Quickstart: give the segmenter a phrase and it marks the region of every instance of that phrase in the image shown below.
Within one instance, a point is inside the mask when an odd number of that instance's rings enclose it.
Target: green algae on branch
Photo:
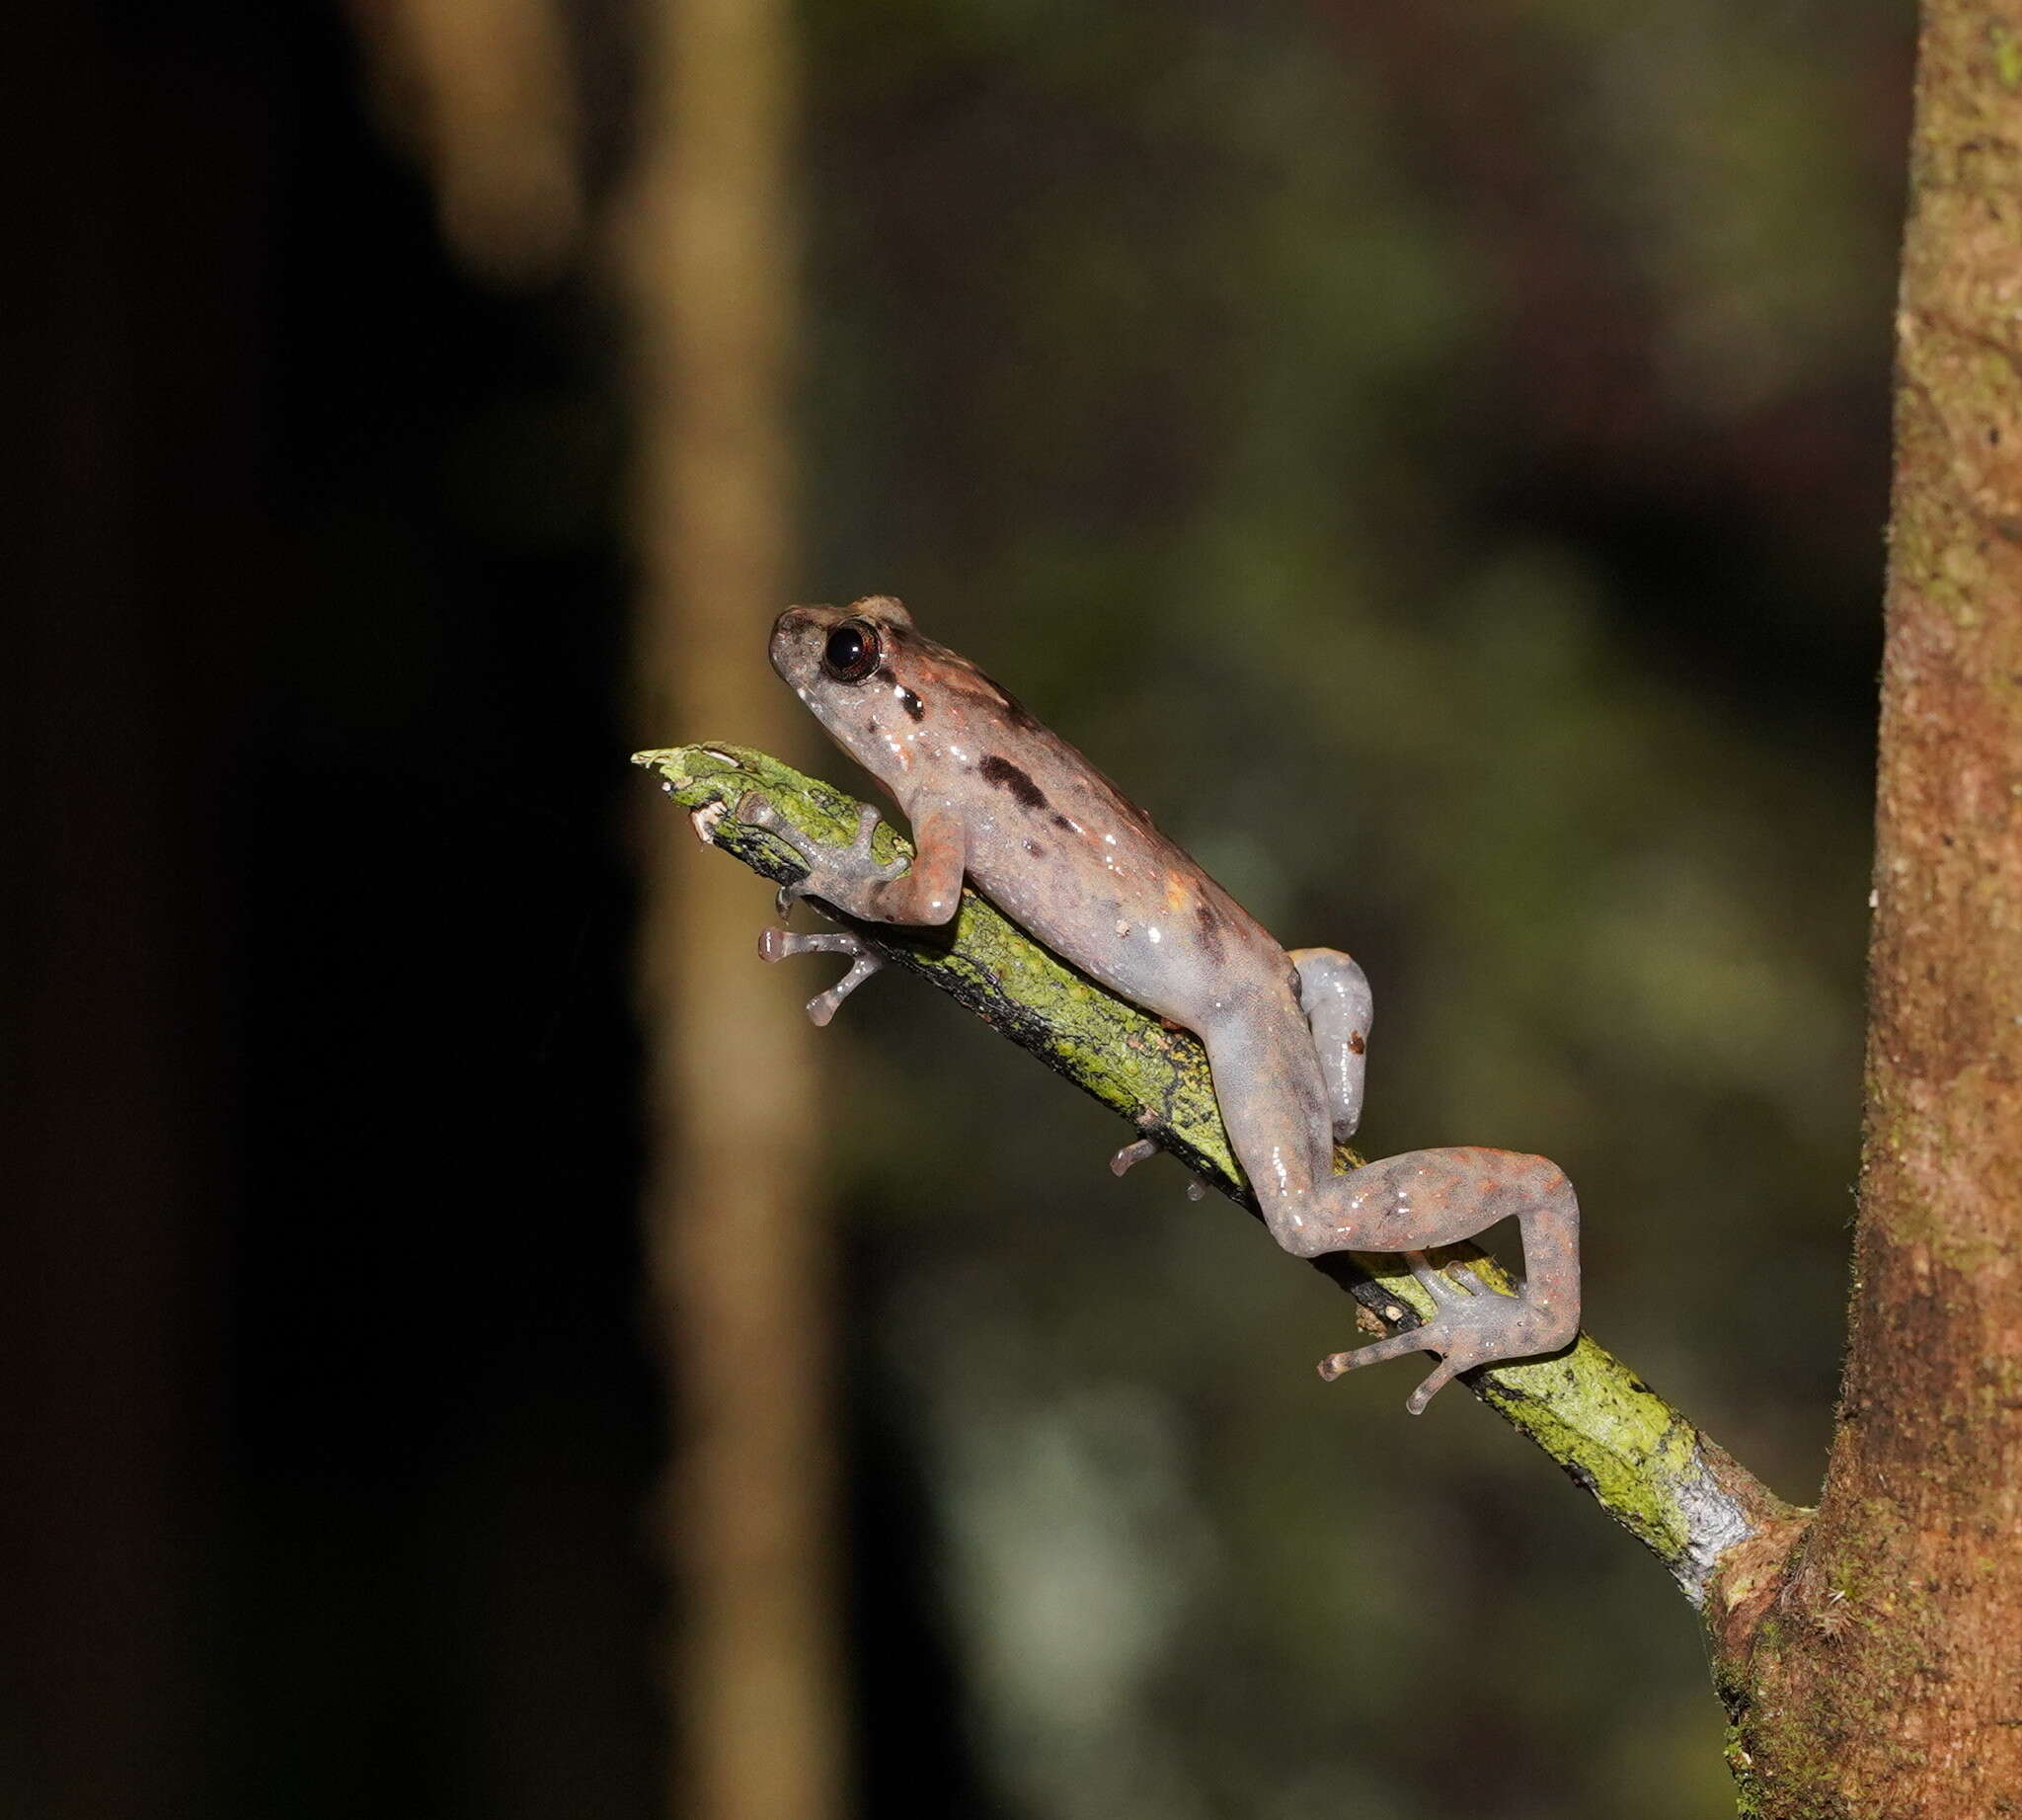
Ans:
[[[922,929],[855,921],[811,899],[817,910],[849,927],[886,961],[925,979],[1120,1115],[1254,1217],[1257,1211],[1220,1122],[1204,1050],[1195,1038],[1119,998],[1051,954],[973,891],[965,889],[957,916],[948,928]],[[1712,1600],[1715,1575],[1733,1549],[1796,1514],[1585,1333],[1571,1350],[1548,1358],[1483,1368],[1459,1381],[1540,1449],[1664,1562],[1695,1608]],[[758,790],[803,833],[839,844],[854,836],[860,803],[751,748],[713,743],[634,754],[688,816],[697,835],[780,885],[800,880],[807,868],[792,848],[734,815],[745,793]],[[1357,1298],[1371,1328],[1388,1332],[1414,1327],[1433,1310],[1429,1297],[1394,1258],[1353,1253],[1317,1258],[1313,1264]],[[1511,1281],[1478,1247],[1462,1244],[1438,1253],[1440,1263],[1466,1262],[1496,1289]],[[910,844],[882,822],[873,839],[874,857],[911,856]]]
[[[1027,936],[983,899],[967,888],[953,925],[932,929],[855,922],[817,900],[807,900],[822,913],[852,929],[885,960],[930,981],[988,1023],[1156,1139],[1216,1185],[1239,1185],[1240,1175],[1223,1134],[1198,1042],[1096,987]],[[798,881],[807,870],[798,854],[768,833],[739,822],[732,813],[746,791],[761,791],[803,833],[840,843],[854,836],[860,803],[748,748],[714,744],[637,754],[634,761],[659,772],[669,795],[688,811],[697,834],[778,884]],[[911,845],[882,822],[873,838],[873,854],[881,861],[912,853]]]

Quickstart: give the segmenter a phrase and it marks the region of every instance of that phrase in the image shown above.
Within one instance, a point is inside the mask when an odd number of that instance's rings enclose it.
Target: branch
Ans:
[[[949,929],[918,929],[847,919],[814,899],[815,909],[852,929],[886,960],[924,979],[1126,1119],[1240,1207],[1258,1213],[1222,1127],[1204,1051],[1196,1039],[1114,995],[1051,955],[976,893],[966,889],[958,917]],[[1662,1561],[1696,1609],[1707,1606],[1716,1569],[1768,1551],[1778,1556],[1798,1515],[1584,1332],[1569,1351],[1540,1360],[1482,1368],[1461,1378],[1471,1392],[1543,1452]],[[781,885],[806,875],[800,857],[767,833],[735,821],[732,811],[747,790],[761,790],[788,821],[813,837],[840,843],[853,835],[860,803],[750,749],[718,744],[637,753],[634,761],[660,774],[663,789],[688,812],[698,836]],[[1433,1310],[1427,1294],[1387,1256],[1343,1252],[1311,1261],[1359,1302],[1359,1323],[1379,1334],[1413,1329]],[[1492,1285],[1507,1290],[1511,1280],[1476,1246],[1444,1247],[1442,1260],[1466,1262]],[[1721,1606],[1747,1604],[1761,1574],[1729,1571],[1719,1594]],[[873,843],[876,858],[910,855],[910,844],[882,825]]]

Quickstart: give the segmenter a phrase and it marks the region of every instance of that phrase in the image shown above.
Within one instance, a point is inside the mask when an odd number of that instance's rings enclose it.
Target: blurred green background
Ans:
[[[1639,14],[1573,1],[811,0],[801,9],[800,598],[891,592],[1093,755],[1285,941],[1350,946],[1377,991],[1364,1144],[1371,1153],[1465,1142],[1549,1153],[1582,1192],[1590,1328],[1787,1497],[1811,1495],[1828,1431],[1854,1170],[1892,299],[1912,20],[1905,0],[1687,0]],[[663,1811],[656,1681],[661,1600],[643,1534],[664,1422],[641,1331],[631,1008],[626,480],[636,424],[599,244],[510,286],[454,256],[363,56],[377,11],[197,4],[61,8],[29,34],[20,297],[35,476],[12,641],[17,1183],[8,1368],[31,1470],[7,1522],[15,1585],[0,1798],[22,1815],[620,1815]],[[1732,1801],[1694,1625],[1660,1569],[1459,1390],[1405,1418],[1413,1363],[1320,1385],[1312,1361],[1355,1340],[1350,1304],[1162,1160],[1113,1181],[1117,1123],[903,979],[882,978],[832,1029],[850,1591],[845,1646],[857,1811],[1062,1820],[1709,1816]],[[601,1],[567,9],[588,219],[620,192],[636,132],[635,15]]]

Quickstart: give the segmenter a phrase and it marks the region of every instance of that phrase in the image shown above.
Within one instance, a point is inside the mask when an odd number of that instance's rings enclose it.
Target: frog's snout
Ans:
[[[798,635],[813,627],[816,621],[816,610],[805,606],[795,605],[786,608],[776,619],[771,633],[770,648],[775,654]]]
[[[812,671],[817,656],[820,609],[798,605],[789,607],[775,619],[767,653],[774,669],[784,679],[798,684],[808,680],[807,673]]]

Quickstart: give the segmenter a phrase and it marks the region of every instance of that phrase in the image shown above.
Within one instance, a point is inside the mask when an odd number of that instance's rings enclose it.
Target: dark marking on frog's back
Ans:
[[[995,708],[1008,724],[1021,732],[1047,732],[1034,716],[1005,685],[945,645],[935,645],[936,652],[950,668],[943,684],[985,708]]]
[[[1027,854],[1036,859],[1041,859],[1045,857],[1046,849],[1043,845],[1028,837],[1022,841],[1023,849]]]
[[[943,680],[941,687],[944,692],[992,716],[1013,732],[1024,734],[1044,734],[1048,730],[1013,698],[978,673],[966,676],[952,674]]]
[[[1042,725],[1023,705],[1018,699],[986,673],[972,665],[971,672],[995,697],[995,701],[1007,722],[1022,731],[1044,731]]]
[[[898,692],[898,699],[905,712],[916,724],[925,718],[925,708],[920,698],[909,689],[901,686]]]
[[[994,786],[1006,790],[1024,807],[1032,811],[1048,808],[1048,798],[1044,792],[1021,767],[995,754],[987,754],[980,760],[978,768],[984,779]]]
[[[1218,965],[1224,958],[1223,919],[1215,908],[1204,899],[1196,902],[1195,910],[1199,939],[1202,949],[1211,963]]]
[[[1074,831],[1074,826],[1066,817],[1056,812],[1051,815],[1052,825],[1064,831]]]

